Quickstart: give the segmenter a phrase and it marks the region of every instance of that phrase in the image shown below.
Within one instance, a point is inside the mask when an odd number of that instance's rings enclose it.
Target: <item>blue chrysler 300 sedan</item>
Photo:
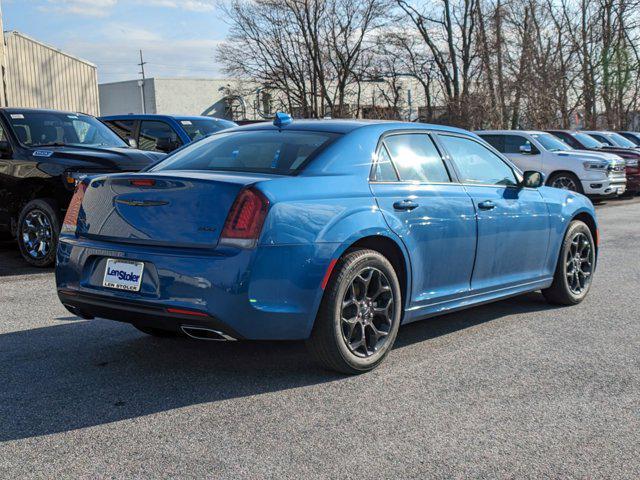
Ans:
[[[160,336],[181,335],[214,340],[257,339],[306,339],[311,353],[326,366],[349,374],[367,371],[378,365],[392,348],[400,324],[539,289],[552,304],[577,304],[587,295],[596,263],[598,234],[593,206],[587,198],[574,192],[545,187],[539,172],[521,172],[480,138],[467,131],[435,125],[357,121],[293,121],[280,113],[273,124],[259,124],[227,130],[186,147],[142,173],[106,175],[86,180],[78,186],[66,216],[58,250],[56,277],[59,298],[71,312],[85,318],[101,317],[130,323],[145,333]]]

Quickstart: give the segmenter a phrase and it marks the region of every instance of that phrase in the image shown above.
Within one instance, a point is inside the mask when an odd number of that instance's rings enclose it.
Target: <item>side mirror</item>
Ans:
[[[523,174],[522,186],[528,188],[538,188],[544,185],[545,178],[543,173],[536,171],[525,171]]]
[[[0,158],[11,158],[12,154],[12,150],[11,146],[8,141],[0,141]]]
[[[166,153],[169,153],[176,149],[178,146],[177,142],[173,140],[169,137],[159,137],[156,142],[156,149]]]
[[[519,149],[520,153],[525,154],[532,154],[533,152],[532,146],[530,143],[526,143],[524,144],[519,146]]]
[[[131,148],[137,149],[138,147],[137,141],[133,138],[129,137],[127,137],[126,141]]]

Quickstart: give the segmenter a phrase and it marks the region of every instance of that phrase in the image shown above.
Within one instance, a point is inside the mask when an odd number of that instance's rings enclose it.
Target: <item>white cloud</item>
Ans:
[[[139,3],[143,3],[147,6],[154,6],[180,9],[199,12],[213,11],[215,8],[215,0],[140,0]]]
[[[68,43],[61,46],[63,50],[97,64],[100,83],[128,80],[139,78],[139,49],[143,49],[147,77],[184,77],[213,78],[221,76],[221,72],[214,59],[215,49],[220,41],[211,39],[158,39],[153,33],[140,29],[133,31],[129,25],[107,25],[104,31],[100,31],[101,37],[109,28],[112,33],[109,41],[79,41],[71,38]]]
[[[96,17],[104,17],[110,15],[118,0],[47,0],[50,5],[46,5],[39,7],[39,10],[60,13],[68,13],[78,15]]]
[[[162,37],[156,32],[148,30],[133,24],[113,22],[109,22],[101,30],[102,36],[117,43],[119,38],[125,41],[127,45],[145,44],[162,41]]]

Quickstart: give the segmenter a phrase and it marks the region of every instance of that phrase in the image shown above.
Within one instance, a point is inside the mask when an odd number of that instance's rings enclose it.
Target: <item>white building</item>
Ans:
[[[284,99],[277,91],[260,89],[258,84],[248,81],[224,78],[219,79],[189,78],[156,78],[147,78],[144,83],[140,80],[133,80],[99,84],[101,115],[141,114],[207,115],[238,120],[259,120],[267,118],[277,109],[287,110]],[[407,119],[413,120],[422,115],[424,100],[424,92],[418,82],[409,78],[404,78],[396,84],[401,88],[396,106],[389,105],[391,95],[389,91],[390,86],[386,82],[363,83],[359,103],[353,91],[349,94],[341,116],[370,118]],[[290,113],[297,117],[304,114],[294,109]]]
[[[133,80],[100,84],[99,89],[101,114],[106,116],[133,113],[189,115],[208,115],[220,117],[256,118],[251,91],[255,91],[255,87],[244,85],[241,81],[229,79],[169,78],[155,78],[146,78],[143,85],[141,80]],[[233,92],[241,91],[245,94],[239,95]]]

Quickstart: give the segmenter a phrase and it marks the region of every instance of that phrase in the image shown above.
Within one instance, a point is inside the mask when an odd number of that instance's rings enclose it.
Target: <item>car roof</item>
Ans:
[[[219,120],[226,120],[220,118],[207,116],[187,115],[154,114],[123,114],[119,115],[111,115],[101,116],[100,119],[107,120],[138,119],[146,119],[150,120],[157,119],[172,119],[180,121],[185,120],[210,120],[214,121]]]
[[[68,111],[52,109],[27,108],[13,107],[2,107],[0,110],[9,114],[15,114],[32,112],[35,113],[50,113],[54,114],[77,115],[82,115],[93,116],[84,112],[74,111]]]
[[[385,127],[391,130],[412,129],[445,131],[455,133],[460,133],[469,135],[471,132],[458,128],[435,124],[381,120],[320,119],[314,120],[301,120],[295,119],[290,124],[281,127],[275,126],[272,122],[268,121],[240,126],[225,130],[224,133],[239,131],[266,130],[287,130],[310,131],[345,134],[361,128],[374,127]]]
[[[548,132],[537,130],[520,130],[515,129],[511,130],[479,130],[474,132],[479,135],[488,134],[533,134],[531,135],[540,134],[544,134]]]

